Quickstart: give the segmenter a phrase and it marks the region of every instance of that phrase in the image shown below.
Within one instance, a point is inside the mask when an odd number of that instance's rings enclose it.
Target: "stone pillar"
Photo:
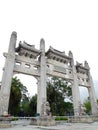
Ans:
[[[40,84],[40,78],[38,76],[37,81],[37,114],[40,114],[41,112],[41,98],[40,100],[41,96],[41,92],[40,94],[41,89]]]
[[[80,103],[81,105],[80,99],[80,95],[78,83],[77,78],[76,68],[75,68],[73,56],[72,52],[69,52],[69,56],[73,59],[71,59],[71,64],[73,75],[72,88],[73,104],[74,108],[74,114],[75,116],[79,116],[80,112]]]
[[[0,95],[0,115],[1,115],[5,112],[9,113],[8,112],[9,100],[10,94],[10,90],[11,84],[13,73],[15,58],[15,48],[16,44],[17,36],[16,32],[13,32],[11,36],[9,45],[8,54],[6,58],[6,60],[3,73],[2,80]]]
[[[40,42],[40,47],[41,53],[39,61],[40,59],[40,68],[39,69],[40,77],[38,81],[38,98],[37,102],[38,100],[37,105],[37,114],[38,112],[41,116],[42,109],[42,105],[44,101],[45,103],[47,99],[46,97],[47,93],[46,95],[46,65],[45,50],[45,42],[42,38]]]
[[[96,99],[94,87],[92,78],[90,74],[91,73],[88,74],[89,78],[91,88],[90,86],[88,89],[90,99],[91,107],[92,115],[98,115],[98,108],[97,101],[96,100],[98,99]]]

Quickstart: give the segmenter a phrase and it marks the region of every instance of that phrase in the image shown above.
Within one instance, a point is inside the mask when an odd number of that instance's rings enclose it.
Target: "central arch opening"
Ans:
[[[47,83],[47,99],[50,105],[51,111],[53,115],[58,116],[67,116],[65,115],[69,116],[73,115],[73,105],[72,96],[72,92],[71,83],[68,81],[62,78],[56,77],[51,77],[53,76],[49,77],[48,76]]]

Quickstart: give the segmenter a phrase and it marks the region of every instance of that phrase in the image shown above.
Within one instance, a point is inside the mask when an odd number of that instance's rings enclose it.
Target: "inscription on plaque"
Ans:
[[[54,71],[57,72],[61,73],[66,74],[66,69],[62,67],[58,66],[54,66]]]

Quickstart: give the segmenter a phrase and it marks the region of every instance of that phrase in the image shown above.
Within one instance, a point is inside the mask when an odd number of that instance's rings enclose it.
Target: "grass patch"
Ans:
[[[12,121],[17,121],[18,119],[18,117],[14,117],[13,119],[12,117]]]
[[[55,120],[58,121],[65,121],[69,119],[66,117],[55,117]]]

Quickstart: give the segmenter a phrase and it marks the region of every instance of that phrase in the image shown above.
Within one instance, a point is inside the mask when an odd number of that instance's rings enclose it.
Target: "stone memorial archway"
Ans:
[[[90,72],[90,69],[88,64],[85,60],[84,65],[83,65],[77,62],[76,66],[74,63],[74,60],[72,52],[70,50],[68,55],[65,55],[65,52],[61,52],[51,47],[49,49],[46,53],[45,50],[45,42],[42,38],[40,41],[40,50],[36,49],[34,45],[30,45],[25,42],[20,42],[18,47],[16,48],[17,33],[13,32],[11,36],[9,46],[8,53],[3,53],[6,58],[5,64],[3,72],[1,87],[0,92],[0,114],[1,116],[4,112],[8,112],[9,99],[10,93],[11,81],[14,74],[22,73],[28,75],[34,76],[37,80],[38,88],[37,109],[37,114],[38,112],[41,116],[42,114],[43,109],[42,107],[43,103],[47,103],[46,90],[46,80],[48,76],[57,76],[71,82],[72,86],[72,91],[74,110],[74,115],[76,116],[80,115],[81,112],[80,107],[81,104],[80,99],[79,86],[82,86],[87,87],[89,94],[91,104],[92,112],[93,115],[98,115],[98,108],[96,100],[94,87],[92,79]],[[46,111],[45,109],[44,112]]]

